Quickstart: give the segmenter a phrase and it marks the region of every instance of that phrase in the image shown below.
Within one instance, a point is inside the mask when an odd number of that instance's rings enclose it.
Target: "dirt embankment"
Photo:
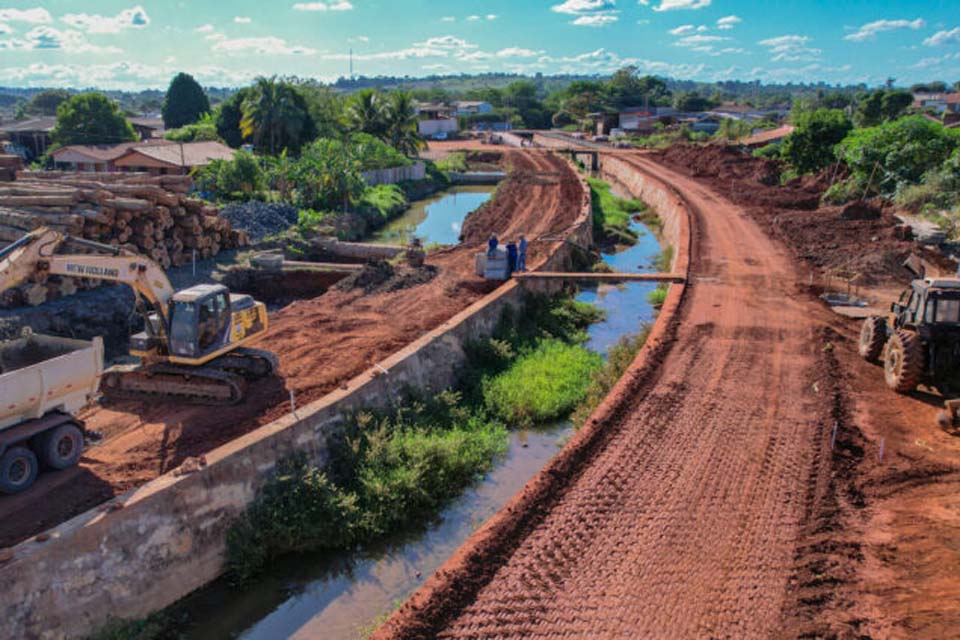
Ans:
[[[837,383],[831,385],[829,475],[816,484],[818,500],[802,528],[785,606],[780,637],[937,639],[957,636],[960,625],[960,580],[956,575],[960,554],[960,431],[940,429],[935,420],[943,399],[920,391],[902,396],[885,387],[881,366],[861,360],[856,351],[860,323],[820,309],[811,315],[822,328],[824,374]],[[788,184],[780,195],[772,196],[762,182],[764,162],[717,149],[692,154],[689,149],[673,149],[659,156],[661,160],[745,205],[744,209],[774,237],[783,241],[793,254],[820,268],[873,270],[881,287],[903,284],[910,277],[899,265],[912,251],[950,271],[954,264],[895,235],[891,212],[883,209],[879,218],[868,219],[837,206],[810,211],[795,209],[795,204],[829,186],[829,175]],[[756,203],[760,199],[780,198],[781,206]]]
[[[693,180],[638,156],[627,160],[678,189],[691,204],[695,245],[691,261],[691,277],[675,324],[657,357],[658,369],[627,372],[628,382],[608,401],[617,408],[583,432],[497,516],[477,534],[376,634],[378,638],[680,637],[765,638],[779,634],[801,556],[796,546],[813,514],[820,512],[830,486],[829,445],[840,374],[829,364],[825,338],[815,316],[826,311],[803,290],[803,274],[789,257],[739,208]]]
[[[875,201],[857,211],[848,206],[820,206],[820,197],[832,183],[842,177],[831,167],[816,175],[793,180],[783,185],[779,184],[780,164],[772,160],[756,158],[742,153],[733,147],[712,145],[706,146],[675,145],[663,151],[650,154],[659,162],[710,186],[713,190],[741,206],[773,237],[783,242],[798,257],[820,271],[854,276],[858,284],[877,285],[900,284],[910,279],[910,273],[902,267],[903,261],[913,253],[948,272],[953,272],[957,266],[940,254],[907,239],[895,218],[893,209]]]
[[[23,495],[0,497],[0,546],[6,546],[72,517],[117,494],[144,483],[180,465],[186,457],[198,456],[289,412],[289,392],[293,390],[298,406],[314,401],[454,316],[492,290],[495,285],[474,276],[473,256],[491,231],[508,238],[523,230],[532,238],[562,233],[578,218],[582,197],[575,172],[556,156],[505,151],[507,161],[515,168],[511,178],[502,183],[492,204],[467,217],[472,231],[464,245],[432,252],[427,260],[437,271],[421,283],[406,281],[404,287],[367,294],[363,287],[345,290],[333,289],[315,299],[297,301],[272,315],[270,332],[255,346],[276,352],[281,362],[281,376],[252,386],[248,398],[237,407],[210,408],[163,403],[125,402],[89,410],[83,415],[89,428],[104,434],[103,443],[88,450],[76,469],[42,475],[35,486]],[[532,240],[529,262],[533,266],[557,243],[550,239]],[[534,186],[531,182],[539,174],[550,175]]]

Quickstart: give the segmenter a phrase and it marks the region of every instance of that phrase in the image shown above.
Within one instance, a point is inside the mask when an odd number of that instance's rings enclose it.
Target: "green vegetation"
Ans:
[[[593,412],[603,401],[630,366],[645,343],[651,330],[651,325],[644,325],[638,334],[631,336],[624,336],[608,351],[605,363],[591,374],[590,382],[584,397],[571,416],[572,423],[579,428],[584,424]]]
[[[272,78],[258,77],[241,106],[241,116],[239,126],[243,139],[252,141],[256,148],[270,155],[276,155],[285,150],[296,153],[307,143],[316,138],[316,128],[303,95],[293,84]]]
[[[674,256],[674,248],[672,245],[668,245],[661,250],[654,258],[651,265],[658,271],[665,274],[671,270]]]
[[[895,120],[900,117],[913,102],[913,96],[911,92],[900,90],[876,90],[861,100],[855,114],[855,119],[858,127],[871,127]]]
[[[173,78],[166,93],[161,110],[164,123],[166,129],[177,129],[196,122],[205,114],[210,113],[211,109],[209,99],[199,84],[191,75],[181,72]]]
[[[556,340],[542,341],[535,349],[521,355],[508,370],[486,381],[482,392],[492,413],[509,424],[528,424],[541,423],[567,416],[587,396],[583,381],[602,366],[603,360],[600,355],[589,351],[579,344],[569,344]]]
[[[59,105],[67,100],[71,97],[71,93],[64,89],[45,89],[34,95],[27,104],[25,108],[25,113],[40,116],[55,116]]]
[[[468,171],[467,158],[467,154],[464,152],[455,152],[450,154],[445,158],[438,160],[435,164],[438,169],[445,172],[458,172],[462,173]]]
[[[854,126],[842,111],[835,109],[821,109],[799,113],[795,119],[796,130],[783,141],[781,154],[795,170],[801,173],[815,172],[833,163],[836,158],[834,147],[846,137]]]
[[[447,391],[424,398],[411,394],[392,412],[361,411],[349,418],[342,437],[332,443],[328,470],[324,473],[299,456],[283,461],[245,514],[233,526],[228,535],[227,562],[233,581],[247,582],[273,558],[294,551],[344,549],[395,532],[434,513],[492,467],[493,461],[506,450],[508,436],[501,415],[520,421],[561,418],[586,398],[586,389],[592,373],[601,367],[601,357],[584,350],[585,327],[602,316],[596,308],[563,297],[530,299],[527,312],[521,315],[506,311],[492,338],[468,345],[468,365],[463,374],[463,391]]]
[[[599,242],[604,243],[625,245],[629,246],[635,244],[638,236],[636,231],[631,228],[631,218],[638,214],[646,223],[649,218],[647,206],[641,200],[620,198],[612,194],[610,185],[602,180],[591,178],[586,178],[591,190],[592,204],[592,215],[594,235]],[[659,220],[654,214],[653,219]]]
[[[195,122],[176,129],[168,130],[164,137],[168,140],[179,142],[220,141],[214,118],[211,113],[205,113]]]
[[[658,310],[664,304],[669,290],[669,285],[661,283],[647,295],[647,300],[650,305]]]
[[[137,139],[133,128],[120,111],[118,105],[101,93],[83,93],[75,95],[60,103],[57,109],[57,122],[51,133],[51,140],[57,145],[62,146],[78,144],[90,145],[95,144],[113,144]]]

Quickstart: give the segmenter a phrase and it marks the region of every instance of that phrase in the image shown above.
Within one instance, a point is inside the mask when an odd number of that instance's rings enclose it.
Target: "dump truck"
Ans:
[[[33,484],[41,467],[59,471],[77,464],[83,451],[86,433],[83,422],[75,416],[96,395],[103,371],[104,347],[100,337],[87,341],[35,334],[25,327],[20,338],[0,343],[0,464],[0,491],[10,494],[23,491]]]

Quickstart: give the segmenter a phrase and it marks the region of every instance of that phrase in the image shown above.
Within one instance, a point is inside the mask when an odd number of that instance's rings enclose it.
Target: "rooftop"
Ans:
[[[783,138],[792,133],[796,129],[791,125],[784,125],[775,129],[765,131],[752,135],[741,141],[741,144],[748,145],[760,145],[770,143]]]
[[[202,142],[140,145],[130,148],[117,162],[130,166],[136,166],[136,161],[131,158],[136,155],[144,156],[155,161],[179,167],[188,167],[205,165],[214,160],[231,160],[235,154],[234,150],[218,142],[212,141]]]
[[[56,117],[41,117],[23,120],[7,122],[0,125],[0,131],[10,133],[33,132],[50,132],[56,124]]]
[[[136,148],[144,146],[172,145],[177,143],[165,140],[157,140],[153,141],[137,141],[108,145],[71,145],[59,148],[51,154],[56,158],[70,152],[82,154],[96,160],[107,162],[115,160],[119,158],[132,148]]]

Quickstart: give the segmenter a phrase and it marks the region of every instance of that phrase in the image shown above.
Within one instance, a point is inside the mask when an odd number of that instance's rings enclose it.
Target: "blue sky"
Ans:
[[[607,73],[631,63],[645,72],[708,81],[723,79],[881,83],[891,75],[902,85],[929,79],[960,80],[960,3],[953,1],[760,2],[741,0],[333,0],[172,0],[135,4],[118,0],[51,0],[39,3],[0,2],[0,85],[97,87],[131,89],[166,86],[175,71],[192,72],[205,85],[238,86],[258,75],[293,74],[331,80],[348,73],[347,51],[353,48],[355,73],[422,76],[437,73],[501,71],[527,73]]]

